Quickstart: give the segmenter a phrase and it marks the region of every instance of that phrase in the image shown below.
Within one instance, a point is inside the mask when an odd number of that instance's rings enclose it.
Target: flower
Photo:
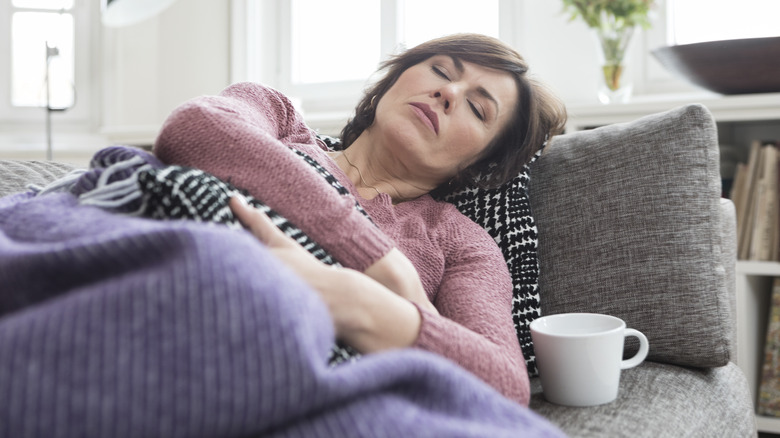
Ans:
[[[651,24],[650,19],[650,11],[654,6],[656,0],[562,0],[564,6],[563,11],[570,13],[570,22],[580,17],[586,25],[594,30],[599,42],[603,59],[601,65],[604,85],[608,91],[604,93],[600,92],[599,97],[602,102],[607,103],[614,99],[609,93],[620,93],[624,83],[623,79],[626,55],[634,29],[638,27],[649,28]],[[630,89],[622,94],[627,99]]]
[[[564,7],[564,12],[569,12],[571,21],[580,18],[590,27],[596,29],[608,28],[615,29],[632,28],[638,26],[645,28],[650,28],[650,9],[654,7],[655,0],[562,0]]]

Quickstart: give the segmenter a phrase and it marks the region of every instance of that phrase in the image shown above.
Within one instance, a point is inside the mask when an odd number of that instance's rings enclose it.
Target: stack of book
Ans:
[[[747,163],[738,164],[730,197],[736,206],[737,225],[738,259],[743,260],[770,261],[780,261],[780,143],[773,140],[752,142]]]
[[[774,278],[767,329],[767,336],[764,351],[764,358],[761,375],[757,411],[759,415],[775,417],[780,417],[780,277]]]
[[[776,141],[755,141],[751,146],[748,157],[748,162],[738,164],[730,197],[736,206],[737,216],[737,228],[738,258],[742,260],[769,261],[780,261],[780,144]],[[773,287],[768,312],[768,320],[757,407],[757,414],[765,416],[780,417],[780,277],[773,279]]]

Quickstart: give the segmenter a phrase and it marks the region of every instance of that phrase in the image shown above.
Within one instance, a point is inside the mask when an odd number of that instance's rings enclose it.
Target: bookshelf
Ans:
[[[757,398],[763,361],[769,305],[771,300],[772,284],[773,277],[780,277],[780,262],[737,261],[736,271],[737,351],[737,363],[744,372],[750,387],[753,391],[754,405],[757,405]],[[780,418],[765,417],[756,415],[756,421],[759,431],[764,432],[780,433]]]
[[[691,93],[681,93],[666,95],[655,95],[635,96],[630,102],[606,105],[590,103],[566,103],[570,118],[567,129],[576,130],[614,123],[629,122],[646,115],[666,111],[686,104],[701,103],[709,109],[718,124],[724,123],[729,128],[771,121],[768,126],[777,126],[780,130],[780,93],[755,94],[747,95],[723,96],[703,91]]]
[[[628,122],[650,114],[666,111],[685,104],[700,103],[708,108],[717,123],[719,142],[721,146],[721,156],[746,160],[752,141],[768,139],[780,140],[780,93],[727,96],[722,96],[705,92],[662,96],[639,96],[624,104],[605,105],[595,104],[567,104],[570,119],[566,130],[580,130],[615,123]],[[737,354],[735,362],[744,372],[753,394],[756,406],[763,361],[768,315],[771,298],[773,278],[780,277],[780,263],[739,260],[735,270],[736,291],[736,311],[737,319],[736,330]],[[780,434],[780,419],[756,415],[756,423],[759,431]],[[724,178],[728,178],[728,163],[722,163],[721,169]]]

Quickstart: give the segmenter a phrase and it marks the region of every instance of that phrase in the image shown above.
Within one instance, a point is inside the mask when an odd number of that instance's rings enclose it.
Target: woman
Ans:
[[[566,117],[562,104],[526,76],[527,67],[519,54],[498,40],[468,33],[430,41],[392,58],[382,66],[388,73],[367,92],[342,134],[344,150],[331,150],[317,140],[282,94],[254,84],[239,84],[228,88],[218,96],[198,98],[177,109],[166,122],[155,146],[155,153],[165,163],[200,167],[247,190],[301,228],[348,269],[332,269],[321,264],[275,228],[266,217],[235,199],[230,204],[239,219],[282,260],[319,292],[331,312],[338,338],[365,354],[393,348],[414,347],[434,352],[457,362],[508,397],[527,406],[529,398],[528,376],[511,317],[512,283],[502,254],[490,236],[450,204],[435,201],[431,195],[475,184],[490,187],[501,185],[516,175],[549,136],[559,133]],[[342,197],[289,149],[305,153],[318,162],[350,192]],[[356,199],[365,210],[370,220],[353,207]]]

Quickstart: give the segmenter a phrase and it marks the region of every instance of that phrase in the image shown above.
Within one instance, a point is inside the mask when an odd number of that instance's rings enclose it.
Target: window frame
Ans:
[[[650,29],[644,30],[640,33],[641,38],[636,38],[634,52],[643,53],[647,56],[636,56],[630,60],[632,67],[638,73],[634,85],[634,94],[638,96],[645,95],[671,94],[675,93],[694,92],[698,90],[695,86],[684,82],[677,78],[667,69],[656,60],[652,54],[653,49],[669,44],[669,36],[667,0],[656,0],[655,16]]]
[[[94,48],[96,44],[91,37],[93,30],[97,24],[92,21],[95,12],[93,2],[88,0],[74,0],[73,8],[68,13],[72,14],[74,22],[74,79],[76,94],[74,106],[66,111],[56,113],[55,119],[57,123],[64,123],[68,125],[78,125],[93,124],[92,115],[94,88],[98,85],[88,79],[92,76],[92,63]],[[44,123],[46,108],[42,107],[19,107],[11,105],[11,37],[11,23],[13,12],[20,8],[15,8],[10,0],[0,7],[0,22],[6,24],[7,32],[0,32],[0,57],[9,61],[0,70],[0,120],[5,131],[19,130]]]
[[[302,99],[298,103],[309,111],[325,108],[333,104],[340,106],[349,102],[353,105],[359,96],[365,81],[355,80],[350,80],[313,84],[297,84],[293,82],[292,55],[292,37],[291,33],[292,13],[292,1],[283,1],[280,5],[279,12],[280,34],[279,45],[282,49],[279,54],[279,75],[277,79],[279,88],[288,95]],[[387,37],[384,33],[386,24],[384,18],[387,12],[384,7],[386,3],[396,3],[396,0],[381,0],[380,13],[382,18],[381,23],[381,60],[387,55],[385,43]]]
[[[358,81],[308,85],[299,90],[289,86],[291,81],[284,76],[291,74],[289,53],[291,40],[289,19],[290,9],[287,0],[232,0],[234,31],[233,36],[233,60],[232,80],[237,81],[246,80],[264,83],[299,99],[299,108],[311,126],[335,133],[342,128],[367,83]],[[659,63],[651,53],[652,49],[669,44],[667,4],[670,0],[657,0],[651,28],[637,33],[632,43],[634,56],[629,59],[634,87],[633,99],[640,100],[670,99],[683,95],[700,96],[704,91],[674,75]],[[535,11],[538,6],[533,0],[499,0],[499,37],[526,56],[534,52],[536,41],[523,26],[528,20],[527,16]],[[399,11],[398,0],[382,0],[382,58],[393,52],[398,35],[397,22],[392,11]],[[562,14],[556,16],[556,26],[571,28]],[[575,95],[572,101],[577,102]]]
[[[655,15],[650,29],[642,31],[641,36],[635,43],[638,47],[635,48],[637,53],[643,53],[647,56],[637,56],[631,60],[632,66],[638,73],[635,81],[634,95],[639,96],[656,96],[690,94],[702,94],[702,89],[677,77],[660,63],[652,54],[653,49],[671,44],[672,39],[670,25],[670,10],[667,6],[670,0],[656,0]]]
[[[232,0],[234,24],[233,45],[234,72],[232,78],[234,82],[246,80],[263,83],[278,89],[287,95],[296,98],[296,103],[309,120],[325,125],[341,126],[371,79],[333,82],[318,84],[295,84],[292,80],[292,66],[291,51],[292,43],[291,28],[292,6],[288,0]],[[399,17],[402,13],[402,2],[398,0],[380,0],[381,27],[380,60],[385,59],[399,49]],[[499,37],[509,42],[514,35],[511,29],[512,20],[506,17],[506,12],[514,13],[517,1],[512,0],[499,0]]]

